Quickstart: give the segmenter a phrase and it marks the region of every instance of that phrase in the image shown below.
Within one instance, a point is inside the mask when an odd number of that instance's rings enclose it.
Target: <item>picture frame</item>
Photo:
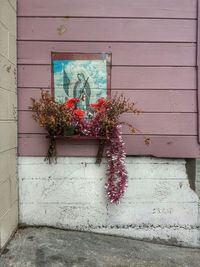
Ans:
[[[96,103],[99,98],[104,97],[102,98],[110,97],[111,91],[111,65],[112,57],[111,53],[86,53],[52,52],[51,55],[52,86],[52,95],[56,101],[63,103],[69,99],[77,97],[80,99],[78,108],[85,110],[87,110],[92,103]]]

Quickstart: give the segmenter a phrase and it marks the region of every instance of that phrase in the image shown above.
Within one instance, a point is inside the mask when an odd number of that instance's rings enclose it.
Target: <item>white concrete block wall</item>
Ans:
[[[199,199],[197,195],[190,187],[186,171],[186,164],[185,160],[161,159],[142,157],[127,157],[127,166],[129,177],[128,187],[125,196],[119,205],[111,204],[107,201],[104,185],[106,181],[106,160],[101,166],[95,165],[95,159],[85,157],[59,158],[57,164],[51,165],[46,164],[43,158],[21,157],[19,161],[20,205],[20,223],[31,225],[45,225],[68,229],[75,229],[127,236],[135,238],[162,241],[172,244],[176,244],[188,246],[200,246],[199,217]]]
[[[18,223],[18,205],[17,201],[18,197],[17,186],[17,162],[16,158],[17,136],[17,116],[16,112],[17,108],[16,79],[16,0],[0,0],[0,249],[4,246],[16,228]]]

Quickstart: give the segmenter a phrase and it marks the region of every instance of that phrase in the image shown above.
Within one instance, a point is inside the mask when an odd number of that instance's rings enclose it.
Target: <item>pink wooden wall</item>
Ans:
[[[144,112],[142,115],[136,116],[125,115],[128,121],[132,121],[140,131],[134,136],[130,135],[125,127],[124,136],[128,155],[151,155],[163,157],[200,157],[200,148],[198,144],[197,81],[197,0],[83,0],[18,0],[18,74],[19,118],[19,156],[40,156],[45,155],[47,148],[47,142],[44,131],[34,122],[28,109],[30,102],[30,97],[40,97],[40,88],[48,89],[51,85],[51,51],[70,52],[84,52],[88,53],[112,52],[112,93],[119,91],[132,98]],[[97,150],[97,143],[89,141],[74,141],[70,143],[60,142],[58,148],[59,155],[95,155]],[[66,30],[63,34],[59,34],[58,29],[62,24]],[[143,140],[150,137],[150,143],[148,147]]]

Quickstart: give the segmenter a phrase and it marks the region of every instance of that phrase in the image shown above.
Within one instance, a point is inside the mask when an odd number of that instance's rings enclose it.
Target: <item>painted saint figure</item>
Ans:
[[[86,80],[85,77],[86,76],[82,73],[78,73],[77,76],[78,80],[75,84],[73,91],[73,96],[74,98],[78,97],[80,100],[80,102],[78,102],[76,108],[88,109],[90,105],[90,101],[91,91],[90,86],[88,82],[89,76]],[[85,101],[86,107],[87,108],[84,108],[83,101]]]
[[[75,98],[77,97],[81,100],[77,103],[76,104],[76,108],[80,108],[84,110],[88,109],[90,107],[90,103],[91,91],[90,86],[88,81],[89,79],[89,77],[86,79],[84,74],[81,72],[82,73],[78,73],[77,76],[78,80],[75,83],[73,90],[73,97]],[[63,88],[65,92],[66,95],[65,100],[69,99],[71,94],[70,94],[69,90],[71,81],[70,80],[65,69],[63,71]]]

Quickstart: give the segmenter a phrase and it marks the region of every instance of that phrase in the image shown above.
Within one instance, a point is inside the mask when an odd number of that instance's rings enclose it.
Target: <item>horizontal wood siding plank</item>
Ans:
[[[185,67],[165,67],[161,68],[157,67],[144,67],[140,68],[134,67],[127,68],[123,67],[112,67],[112,88],[120,88],[118,89],[125,88],[130,89],[134,88],[139,89],[144,89],[148,88],[153,89],[196,89],[196,72],[195,68]]]
[[[150,155],[158,157],[169,157],[180,158],[185,157],[189,158],[200,157],[200,147],[197,143],[197,136],[150,136],[150,144],[146,145],[144,141],[146,137],[135,135],[125,135],[124,138],[126,149],[127,155]],[[48,147],[48,141],[44,135],[34,135],[20,134],[18,139],[19,145],[19,156],[46,156],[47,151]],[[72,141],[68,142],[60,140],[57,144],[58,154],[60,156],[96,156],[97,151],[98,147],[98,143],[93,141],[80,141],[82,142]]]
[[[131,99],[136,103],[136,106],[144,112],[197,112],[196,90],[113,90],[112,95],[124,93],[122,94]],[[41,91],[39,88],[35,89],[27,88],[18,88],[18,102],[19,110],[27,110],[31,103],[30,97],[33,97],[37,99],[41,98]]]
[[[112,80],[111,82],[112,88],[119,89],[184,89],[196,89],[196,69],[193,67],[112,67]],[[50,65],[18,65],[18,87],[28,87],[51,88],[51,69]]]
[[[196,0],[133,0],[115,0],[113,3],[113,0],[72,0],[31,0],[18,0],[18,16],[66,16],[107,17],[157,17],[161,18],[165,17],[172,18],[196,18]]]
[[[130,99],[133,100],[137,108],[142,110],[144,112],[164,112],[168,113],[179,112],[179,113],[186,112],[197,112],[197,108],[196,91],[194,90],[112,90],[111,94],[114,96],[117,92],[118,95],[121,94]]]
[[[144,113],[139,115],[127,114],[122,115],[122,121],[126,121],[133,124],[135,128],[139,130],[138,134],[176,135],[197,135],[197,114],[195,113]],[[33,120],[31,111],[19,111],[18,114],[19,119],[18,128],[19,133],[45,133],[46,131],[42,128]],[[124,127],[123,133],[128,135],[129,131],[128,127]]]
[[[94,53],[107,52],[112,53],[112,65],[145,65],[160,66],[158,65],[167,66],[196,66],[196,44],[180,43],[109,43],[87,42],[42,42],[22,41],[18,41],[18,64],[51,64],[51,51],[74,52],[90,53]]]
[[[152,42],[156,41],[163,42],[196,42],[196,20],[180,20],[158,19],[122,19],[90,18],[70,18],[66,20],[65,18],[18,18],[18,40],[35,40],[78,41],[143,41]],[[60,26],[63,34],[60,34],[59,30]]]

